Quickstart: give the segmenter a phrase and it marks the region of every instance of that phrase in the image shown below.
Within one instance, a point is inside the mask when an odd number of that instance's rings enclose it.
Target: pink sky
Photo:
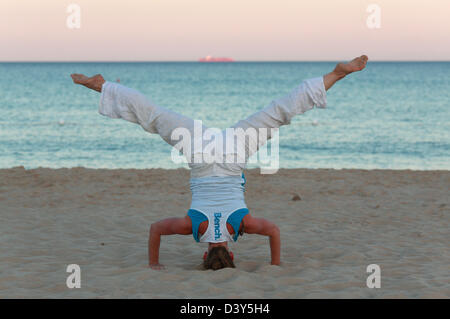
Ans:
[[[311,1],[289,0],[133,0],[119,1],[94,0],[1,0],[0,5],[0,61],[191,61],[207,55],[231,57],[239,61],[342,60],[364,53],[374,60],[450,60],[450,0],[317,0]],[[81,6],[81,29],[69,29],[66,25],[68,14],[65,9],[71,2]],[[369,29],[366,24],[368,4],[377,3],[381,9],[381,29]]]

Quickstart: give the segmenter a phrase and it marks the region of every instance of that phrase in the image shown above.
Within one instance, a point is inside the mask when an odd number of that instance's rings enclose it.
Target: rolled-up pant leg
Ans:
[[[120,118],[133,123],[139,124],[146,132],[160,135],[169,145],[176,146],[180,139],[172,139],[172,132],[177,128],[187,129],[193,139],[194,135],[194,120],[185,116],[157,105],[135,89],[128,88],[118,83],[105,82],[102,87],[99,108],[99,113],[110,118]]]

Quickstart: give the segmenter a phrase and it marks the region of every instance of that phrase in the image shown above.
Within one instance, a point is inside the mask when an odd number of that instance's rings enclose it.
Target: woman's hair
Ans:
[[[235,268],[235,266],[231,257],[228,251],[225,247],[222,246],[212,247],[211,249],[208,253],[206,258],[203,263],[204,269],[209,269],[216,270],[229,267],[231,268]]]

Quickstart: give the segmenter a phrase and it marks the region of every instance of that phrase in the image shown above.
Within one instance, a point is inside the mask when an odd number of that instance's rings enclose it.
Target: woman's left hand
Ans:
[[[151,264],[148,266],[152,269],[157,270],[162,270],[166,268],[164,265],[157,263],[155,264]]]

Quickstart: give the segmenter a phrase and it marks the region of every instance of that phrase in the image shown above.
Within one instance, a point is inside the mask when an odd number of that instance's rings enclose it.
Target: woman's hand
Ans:
[[[164,265],[157,263],[153,264],[149,264],[149,267],[154,270],[163,270],[167,268]]]

